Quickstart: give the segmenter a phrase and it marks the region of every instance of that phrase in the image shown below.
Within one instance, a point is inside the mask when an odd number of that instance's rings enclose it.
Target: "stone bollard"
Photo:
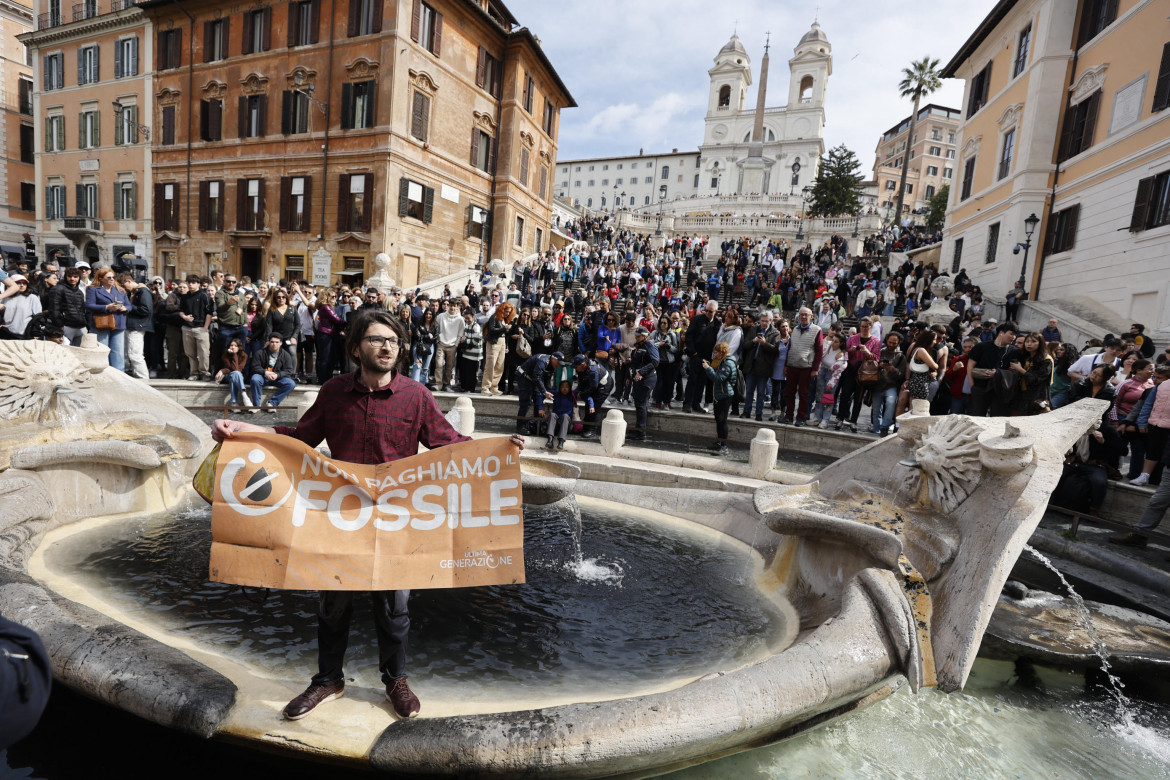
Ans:
[[[749,468],[753,476],[762,480],[777,464],[779,446],[773,428],[760,428],[750,445],[749,458]]]
[[[465,395],[457,398],[451,410],[447,413],[446,418],[461,435],[472,436],[475,429],[475,409],[472,399]]]
[[[77,348],[72,348],[72,354],[90,373],[97,373],[109,367],[109,355],[110,351],[108,347],[98,342],[96,333],[87,333],[82,336],[81,346]]]
[[[297,419],[300,420],[316,401],[318,396],[317,391],[311,391],[304,394],[297,406]]]
[[[607,455],[613,456],[621,449],[625,441],[627,425],[622,412],[617,409],[610,409],[602,423],[600,437],[602,445]]]

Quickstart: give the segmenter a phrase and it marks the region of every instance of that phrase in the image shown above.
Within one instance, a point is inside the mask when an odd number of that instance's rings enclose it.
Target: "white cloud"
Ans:
[[[757,86],[766,32],[772,32],[768,106],[787,103],[789,56],[816,15],[833,48],[833,72],[827,86],[825,142],[827,148],[843,143],[856,153],[868,175],[880,135],[910,113],[911,103],[897,95],[902,68],[928,54],[946,63],[994,5],[993,0],[937,0],[928,7],[894,0],[820,0],[819,7],[790,0],[672,0],[641,0],[637,3],[601,0],[574,7],[534,0],[508,0],[516,18],[542,39],[544,50],[580,106],[562,113],[559,155],[562,159],[636,153],[641,146],[649,153],[696,147],[701,140],[709,80],[707,72],[717,52],[736,30],[753,64],[753,89]],[[948,82],[929,100],[959,109],[962,95],[962,82]],[[754,90],[747,103],[755,106]]]

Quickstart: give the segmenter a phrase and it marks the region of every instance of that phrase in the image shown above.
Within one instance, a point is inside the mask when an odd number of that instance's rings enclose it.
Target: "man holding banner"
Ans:
[[[417,455],[420,443],[430,450],[468,440],[450,425],[425,387],[404,375],[411,355],[408,333],[396,317],[384,310],[361,311],[352,323],[345,347],[348,357],[360,367],[356,372],[335,377],[322,385],[317,400],[294,427],[267,428],[231,420],[217,420],[212,427],[213,438],[219,443],[241,434],[273,433],[291,437],[312,448],[326,440],[333,459],[356,464],[384,464]],[[342,696],[344,689],[343,667],[355,590],[321,590],[318,615],[318,672],[307,689],[284,708],[283,715],[292,721],[306,716],[322,703]],[[379,667],[387,696],[399,718],[415,717],[421,704],[407,684],[405,670],[407,638],[410,624],[407,604],[410,590],[371,590],[379,649]],[[322,483],[302,481],[298,489],[307,492],[301,503],[314,503],[306,494]],[[517,455],[524,447],[524,438],[517,435],[510,439]],[[216,490],[217,512],[222,497]],[[213,539],[216,516],[213,510]]]

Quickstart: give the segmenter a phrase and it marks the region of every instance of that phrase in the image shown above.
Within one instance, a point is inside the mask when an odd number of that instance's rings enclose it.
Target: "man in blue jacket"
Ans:
[[[537,354],[530,357],[516,369],[515,380],[519,403],[517,419],[517,433],[530,434],[536,429],[528,419],[529,410],[533,408],[540,417],[546,399],[551,401],[555,387],[555,374],[564,358],[562,352],[555,352],[551,354]]]

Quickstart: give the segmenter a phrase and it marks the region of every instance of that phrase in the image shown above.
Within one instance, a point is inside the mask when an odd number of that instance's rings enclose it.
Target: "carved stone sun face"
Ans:
[[[8,349],[0,353],[0,417],[15,421],[46,421],[56,410],[60,411],[80,400],[69,396],[84,393],[90,384],[90,372],[64,348],[52,343],[39,341],[8,342]],[[61,389],[68,389],[68,394],[58,394]]]
[[[907,475],[904,486],[918,496],[920,504],[935,506],[948,514],[957,508],[977,486],[982,468],[978,438],[982,429],[968,418],[960,416],[948,416],[931,426],[914,453],[918,466]]]

